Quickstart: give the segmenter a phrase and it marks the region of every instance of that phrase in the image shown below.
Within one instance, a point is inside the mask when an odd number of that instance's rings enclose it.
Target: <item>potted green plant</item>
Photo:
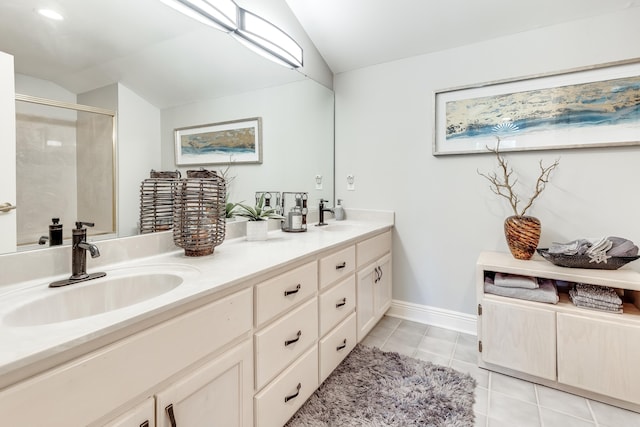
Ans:
[[[243,217],[247,219],[246,232],[247,240],[253,241],[258,240],[267,240],[268,219],[284,219],[284,217],[278,214],[275,209],[269,206],[264,207],[264,195],[262,195],[256,205],[252,207],[241,203],[236,204],[233,214],[239,217]]]

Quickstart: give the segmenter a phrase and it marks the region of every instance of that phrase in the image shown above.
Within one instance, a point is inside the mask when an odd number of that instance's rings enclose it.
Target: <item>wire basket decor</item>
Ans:
[[[186,256],[204,256],[212,254],[215,247],[221,244],[225,239],[226,215],[225,205],[226,185],[225,180],[214,171],[203,169],[187,171],[187,178],[180,179],[177,184],[173,210],[174,216],[173,238],[176,245],[184,249]]]
[[[139,232],[143,234],[169,230],[173,227],[173,207],[176,185],[181,175],[179,171],[160,171],[150,170],[150,178],[142,180],[140,191],[140,207]]]

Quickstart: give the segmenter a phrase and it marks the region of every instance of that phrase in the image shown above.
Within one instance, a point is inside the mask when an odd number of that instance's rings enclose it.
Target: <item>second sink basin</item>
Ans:
[[[174,289],[184,282],[183,276],[179,271],[173,272],[163,272],[129,271],[124,272],[108,273],[106,277],[70,285],[64,288],[47,288],[46,295],[32,300],[14,309],[3,318],[3,323],[9,326],[34,326],[55,323],[82,318],[104,313],[126,307],[161,295]]]

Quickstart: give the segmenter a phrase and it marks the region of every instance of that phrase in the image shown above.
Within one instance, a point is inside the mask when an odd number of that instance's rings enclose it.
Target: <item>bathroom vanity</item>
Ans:
[[[640,272],[625,268],[616,271],[557,267],[538,256],[526,261],[515,259],[508,253],[482,252],[477,262],[478,334],[478,363],[481,367],[632,410],[640,413],[640,370],[637,359],[640,352]],[[577,307],[570,301],[566,293],[559,293],[559,304],[549,304],[504,297],[483,292],[485,275],[492,275],[498,272],[611,287],[635,297],[635,304],[625,303],[621,314],[593,310]]]
[[[8,426],[199,426],[212,424],[224,426],[282,426],[384,314],[391,304],[391,243],[392,213],[379,213],[364,220],[330,221],[327,227],[309,227],[308,233],[271,232],[266,242],[248,242],[241,238],[226,240],[210,257],[188,258],[176,250],[125,262],[100,265],[108,277],[59,289],[46,288],[48,281],[40,278],[0,287],[0,338],[3,344],[0,354],[0,412]],[[165,291],[136,303],[89,315],[70,310],[62,314],[41,314],[37,301],[57,292],[73,292],[73,287],[90,287],[110,278],[117,287],[131,276],[142,278],[152,273],[167,286]],[[150,236],[139,236],[101,251],[109,254],[127,253],[126,245],[139,246],[137,239],[171,239],[171,232]],[[172,288],[170,276],[179,276],[183,281]]]

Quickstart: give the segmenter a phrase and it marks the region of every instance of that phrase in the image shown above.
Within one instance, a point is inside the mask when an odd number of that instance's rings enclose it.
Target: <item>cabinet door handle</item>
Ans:
[[[346,266],[346,261],[344,261],[340,264],[337,264],[335,268],[337,269],[335,270],[340,270],[345,268]]]
[[[139,427],[149,427],[149,425],[150,425],[148,420],[144,421],[142,424],[141,423]]]
[[[380,266],[378,267],[379,273],[379,281],[381,281],[383,276],[383,271],[381,267]]]
[[[340,302],[336,304],[336,308],[342,307],[342,306],[346,305],[346,297],[344,297]]]
[[[297,284],[296,288],[293,290],[286,290],[284,291],[284,295],[285,297],[290,295],[295,294],[300,291],[301,287],[301,284]]]
[[[336,347],[336,351],[339,351],[343,349],[347,346],[347,340],[346,338],[344,339],[342,344]]]
[[[0,212],[8,212],[17,208],[17,206],[15,206],[8,202],[6,202],[0,204]]]
[[[169,404],[165,409],[166,412],[169,417],[170,423],[171,423],[171,427],[177,427],[177,425],[173,408],[173,404]]]
[[[296,389],[297,390],[295,394],[287,396],[285,396],[284,401],[285,403],[295,398],[299,395],[301,387],[301,383],[298,383]]]
[[[285,341],[285,346],[289,346],[289,345],[294,343],[298,341],[300,338],[302,333],[301,330],[299,330],[296,335],[296,338],[288,340]]]
[[[379,279],[379,274],[377,265],[374,269],[375,274],[374,283],[378,283]]]

